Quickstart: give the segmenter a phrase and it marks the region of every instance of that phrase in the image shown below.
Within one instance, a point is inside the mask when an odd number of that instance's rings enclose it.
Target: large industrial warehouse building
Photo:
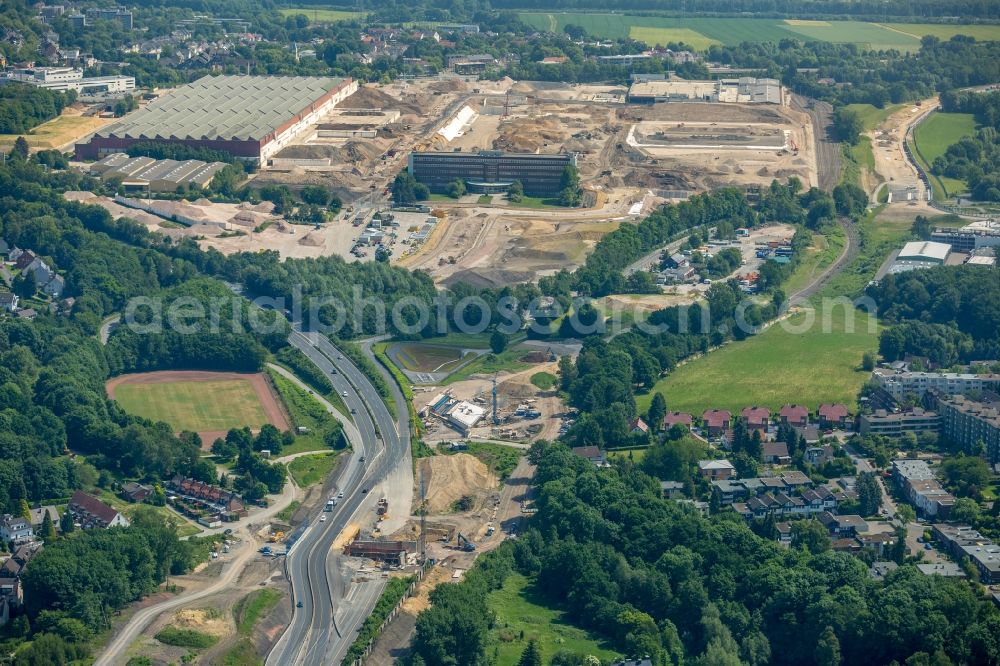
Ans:
[[[484,151],[477,153],[437,152],[415,152],[410,154],[408,166],[409,172],[415,179],[433,191],[440,191],[456,180],[462,180],[469,191],[483,193],[502,193],[516,180],[520,180],[525,193],[531,196],[551,196],[559,193],[563,172],[567,166],[576,164],[576,156],[571,154],[520,154],[497,151]]]
[[[125,152],[130,145],[141,142],[173,143],[225,151],[241,159],[265,165],[268,159],[287,145],[307,126],[314,123],[337,104],[357,90],[358,84],[350,78],[255,76],[206,76],[190,84],[180,87],[120,121],[99,130],[88,143],[76,145],[77,159],[98,159],[112,153]]]

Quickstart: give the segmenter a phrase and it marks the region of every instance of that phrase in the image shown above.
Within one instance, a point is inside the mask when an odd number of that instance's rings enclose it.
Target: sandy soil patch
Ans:
[[[420,472],[427,481],[427,490],[426,497],[428,510],[433,513],[442,513],[449,512],[453,502],[464,496],[478,496],[484,491],[498,486],[498,480],[481,461],[469,454],[459,453],[454,455],[425,458],[420,460]]]

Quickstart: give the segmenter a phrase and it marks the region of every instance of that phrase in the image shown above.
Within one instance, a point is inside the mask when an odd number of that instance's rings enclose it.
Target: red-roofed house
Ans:
[[[845,427],[849,414],[846,406],[838,403],[832,404],[824,404],[820,405],[818,412],[820,421],[823,427]]]
[[[72,515],[75,522],[85,529],[92,528],[128,527],[130,523],[125,516],[109,505],[90,495],[81,491],[76,491],[72,496],[68,505],[67,509]]]
[[[649,432],[649,427],[642,418],[638,417],[632,421],[630,425],[630,432],[634,434],[639,433],[645,434]]]
[[[766,432],[770,416],[769,408],[753,406],[744,408],[741,413],[742,417],[746,423],[748,430],[758,430],[762,432]]]
[[[678,412],[668,412],[663,419],[663,427],[666,431],[675,425],[683,425],[690,429],[692,425],[693,421],[692,415],[688,413]]]
[[[721,436],[724,432],[730,428],[732,416],[730,412],[726,410],[706,410],[702,416],[702,420],[709,436]]]
[[[796,427],[804,427],[808,425],[809,410],[805,406],[796,404],[785,404],[780,411],[780,416],[782,423]]]

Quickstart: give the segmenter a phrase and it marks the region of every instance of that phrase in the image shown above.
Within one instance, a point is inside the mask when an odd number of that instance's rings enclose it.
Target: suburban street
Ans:
[[[340,662],[356,635],[356,631],[373,607],[383,586],[380,579],[368,583],[359,590],[352,590],[349,570],[330,549],[340,532],[361,513],[372,510],[377,496],[375,486],[391,477],[393,485],[404,484],[408,496],[412,488],[412,468],[410,460],[408,411],[403,397],[393,382],[396,413],[402,416],[398,425],[375,388],[364,374],[324,337],[314,333],[303,333],[296,327],[288,340],[323,371],[354,413],[357,431],[348,433],[353,450],[349,460],[335,480],[336,489],[344,492],[344,498],[323,523],[313,519],[287,556],[286,569],[294,593],[293,616],[288,627],[268,657],[267,664],[334,664]],[[394,513],[409,516],[408,503]]]

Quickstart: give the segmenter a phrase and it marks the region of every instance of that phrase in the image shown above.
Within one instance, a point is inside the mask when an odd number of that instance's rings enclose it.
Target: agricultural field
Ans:
[[[1000,25],[960,25],[938,24],[920,24],[886,23],[881,25],[887,29],[899,31],[920,38],[928,35],[937,37],[942,40],[947,40],[956,35],[963,35],[970,36],[979,41],[995,41],[1000,40]]]
[[[935,159],[944,154],[948,147],[964,137],[974,134],[976,126],[974,117],[970,114],[934,112],[923,122],[916,127],[913,133],[913,146],[915,155],[928,172]],[[930,174],[935,199],[941,200],[966,190],[966,184],[962,181]]]
[[[115,378],[108,383],[107,391],[127,412],[155,421],[167,422],[176,431],[188,431],[200,433],[223,434],[231,428],[248,427],[255,430],[270,422],[281,430],[288,430],[288,424],[283,411],[272,393],[263,374],[250,374],[171,371],[128,375]]]
[[[852,43],[876,50],[896,49],[903,51],[917,51],[920,47],[920,37],[931,34],[945,40],[956,34],[969,35],[981,40],[1000,40],[1000,25],[978,25],[883,24],[855,21],[819,21],[741,18],[681,18],[576,12],[552,13],[525,12],[520,14],[521,19],[536,29],[555,32],[562,31],[566,24],[578,25],[594,36],[609,38],[623,38],[627,36],[651,45],[683,42],[697,49],[705,49],[714,43],[732,45],[748,42],[777,41],[784,39],[814,40],[836,43]]]
[[[364,12],[359,12],[343,10],[309,7],[297,7],[293,8],[283,8],[278,11],[284,16],[292,16],[301,14],[307,16],[313,22],[320,22],[331,23],[343,21],[348,21],[363,18],[367,14]]]
[[[498,651],[497,666],[513,666],[517,664],[528,640],[536,639],[544,664],[548,662],[556,652],[564,649],[577,654],[598,656],[604,663],[622,657],[607,648],[604,643],[578,627],[573,626],[563,618],[564,613],[549,606],[533,591],[530,579],[520,574],[512,573],[506,579],[503,587],[490,593],[488,599],[489,608],[497,615],[497,620],[491,632]]]

